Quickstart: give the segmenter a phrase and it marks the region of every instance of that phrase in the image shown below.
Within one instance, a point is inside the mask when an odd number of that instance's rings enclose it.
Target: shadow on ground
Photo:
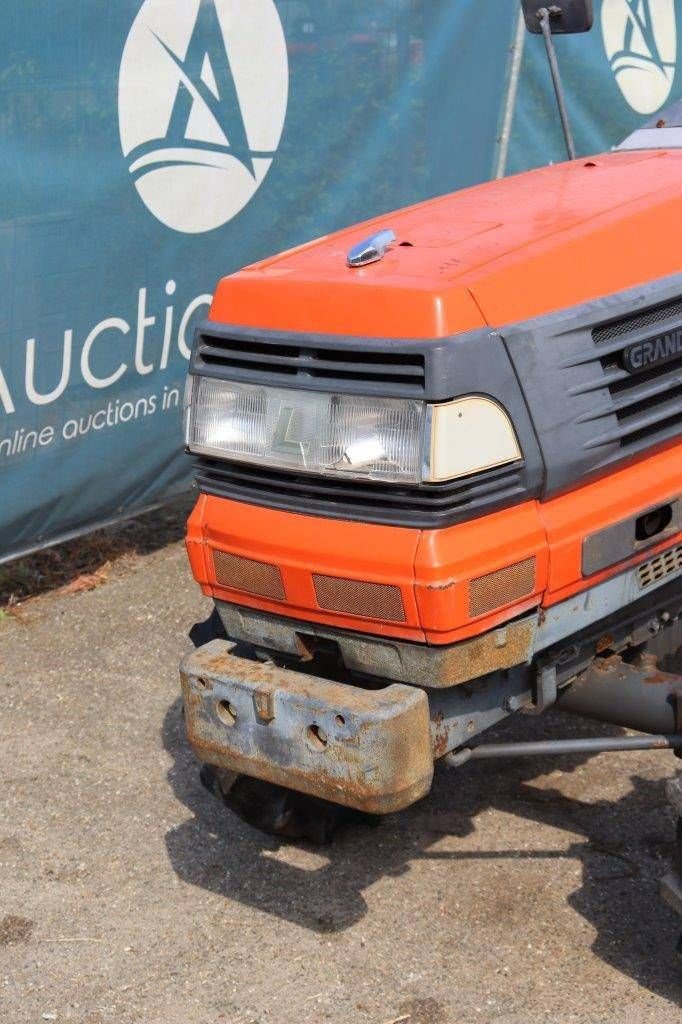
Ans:
[[[94,587],[105,581],[110,570],[118,560],[152,553],[183,538],[194,495],[190,494],[174,500],[168,505],[36,552],[0,566],[0,609],[10,610],[31,599],[55,591],[76,592]]]
[[[378,827],[351,826],[323,851],[326,864],[312,871],[273,857],[281,842],[250,829],[204,791],[199,782],[197,763],[186,744],[179,699],[168,711],[164,725],[164,745],[174,759],[168,778],[176,795],[192,812],[193,818],[166,834],[167,849],[174,870],[183,881],[318,932],[338,932],[359,921],[368,912],[363,892],[382,876],[401,877],[417,859],[462,860],[574,859],[582,863],[582,886],[569,896],[568,903],[597,930],[592,951],[604,961],[653,992],[678,1004],[682,991],[674,950],[679,932],[679,920],[658,897],[658,881],[673,853],[674,827],[661,782],[632,776],[630,791],[619,800],[587,802],[532,784],[531,780],[558,767],[569,773],[587,762],[585,756],[507,760],[491,780],[490,766],[479,762],[461,770],[438,770],[430,796],[401,814],[384,819]],[[565,850],[444,850],[431,848],[445,835],[464,837],[475,831],[475,817],[489,808],[585,837]],[[496,730],[497,737],[520,738],[532,730],[534,737],[604,735],[609,729],[554,713],[531,723],[521,717]]]

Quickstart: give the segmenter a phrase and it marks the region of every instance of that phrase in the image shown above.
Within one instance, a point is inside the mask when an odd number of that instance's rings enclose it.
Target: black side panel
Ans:
[[[644,285],[635,289],[500,330],[524,392],[546,467],[545,496],[570,488],[590,476],[602,474],[614,465],[676,440],[682,433],[682,274]],[[642,359],[642,344],[649,342],[645,352],[656,358]]]

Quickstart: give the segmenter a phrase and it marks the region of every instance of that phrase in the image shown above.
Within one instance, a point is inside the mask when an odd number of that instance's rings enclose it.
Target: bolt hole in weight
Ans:
[[[233,705],[228,700],[221,700],[216,703],[216,712],[220,720],[226,725],[231,727],[235,725],[237,718],[237,714]]]
[[[335,724],[340,727],[346,726],[345,725],[345,719],[343,715],[339,714],[338,713],[335,717]]]
[[[316,752],[321,752],[325,750],[327,745],[328,739],[327,735],[323,729],[317,725],[313,724],[307,728],[307,742],[311,749]]]

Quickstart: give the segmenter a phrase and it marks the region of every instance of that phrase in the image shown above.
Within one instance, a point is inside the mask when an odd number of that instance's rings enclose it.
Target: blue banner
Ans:
[[[191,467],[181,448],[182,389],[194,323],[205,316],[215,280],[247,263],[375,214],[564,156],[540,39],[520,33],[517,0],[7,0],[3,16],[0,175],[0,560],[163,502],[189,486]],[[595,151],[614,143],[678,92],[674,0],[603,0],[592,34],[558,41],[580,151]]]
[[[579,154],[595,154],[616,145],[659,110],[682,95],[682,82],[677,71],[678,53],[677,25],[682,23],[682,1],[676,0],[594,0],[595,24],[588,34],[554,37],[576,148]],[[543,164],[565,160],[566,152],[555,101],[542,37],[520,34],[520,72],[515,99],[506,173],[513,173]]]

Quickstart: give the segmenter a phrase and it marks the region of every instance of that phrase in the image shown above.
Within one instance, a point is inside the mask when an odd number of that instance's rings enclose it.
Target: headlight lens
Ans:
[[[285,469],[395,482],[420,482],[421,475],[425,406],[419,401],[381,399],[241,384],[204,377],[194,377],[186,421],[186,442],[192,451]]]
[[[493,400],[474,396],[432,406],[416,400],[343,395],[236,383],[200,376],[189,376],[185,402],[186,443],[192,452],[290,470],[399,483],[435,482],[460,477],[520,459],[521,455],[516,436],[506,412]]]

